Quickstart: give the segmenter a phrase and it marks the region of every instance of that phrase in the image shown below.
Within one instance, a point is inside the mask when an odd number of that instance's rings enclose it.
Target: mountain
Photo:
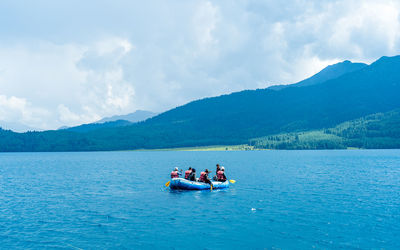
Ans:
[[[42,129],[35,128],[33,127],[27,126],[21,123],[13,122],[0,121],[0,128],[6,129],[7,130],[11,130],[15,132],[21,132],[19,133],[30,131],[42,131]]]
[[[392,111],[384,113],[378,113],[342,123],[332,128],[310,131],[280,134],[263,137],[250,140],[250,145],[260,149],[266,148],[271,149],[336,149],[357,148],[400,148],[400,108]]]
[[[132,123],[143,121],[149,118],[153,117],[158,114],[153,112],[141,110],[138,110],[134,112],[126,115],[118,115],[104,118],[96,122],[97,123],[102,123],[115,121],[119,120],[123,120],[128,121]]]
[[[63,129],[63,130],[77,132],[83,133],[104,128],[109,128],[127,126],[132,125],[133,123],[129,121],[125,120],[114,120],[116,121],[111,121],[100,123],[95,123],[85,124],[73,127],[68,127]]]
[[[136,131],[145,134],[164,145],[173,146],[179,146],[221,144],[232,144],[244,143],[250,138],[265,135],[294,131],[309,130],[334,126],[340,123],[367,115],[379,112],[386,112],[400,107],[400,99],[398,95],[400,88],[400,56],[390,58],[385,57],[370,65],[322,83],[298,88],[285,88],[279,91],[269,89],[253,90],[244,91],[218,97],[199,100],[174,109],[152,118],[136,127],[125,127],[126,132],[133,135]],[[148,142],[143,144],[143,147],[157,147]],[[165,134],[157,135],[154,131]]]
[[[268,88],[278,90],[288,87],[300,87],[313,85],[325,82],[326,81],[337,78],[345,74],[353,72],[361,69],[369,65],[362,63],[353,63],[347,60],[342,62],[328,66],[316,74],[311,77],[297,83],[288,85],[275,85]]]
[[[321,83],[300,87],[288,87],[277,91],[269,88],[243,91],[217,97],[201,99],[173,109],[141,122],[126,126],[102,128],[81,133],[65,130],[58,131],[30,132],[23,134],[17,134],[4,131],[0,131],[0,151],[76,151],[99,150],[120,150],[146,148],[158,148],[215,145],[226,145],[251,143],[252,138],[256,138],[280,134],[322,130],[332,128],[346,122],[377,113],[386,113],[400,108],[400,99],[398,95],[400,91],[400,56],[394,57],[383,57],[370,65]]]
[[[149,111],[136,110],[136,112],[125,115],[113,116],[104,118],[94,123],[84,124],[78,126],[72,127],[68,127],[64,126],[58,129],[60,130],[64,130],[83,133],[103,128],[119,127],[131,125],[137,122],[143,121],[156,115],[157,114]]]

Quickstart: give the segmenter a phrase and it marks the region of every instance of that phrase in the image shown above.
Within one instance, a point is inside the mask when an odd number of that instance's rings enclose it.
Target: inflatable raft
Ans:
[[[170,188],[173,189],[192,190],[203,190],[210,189],[210,184],[199,182],[190,181],[183,178],[172,178],[170,182]],[[212,181],[213,187],[213,189],[221,189],[228,188],[229,186],[229,182],[228,180],[224,182]]]

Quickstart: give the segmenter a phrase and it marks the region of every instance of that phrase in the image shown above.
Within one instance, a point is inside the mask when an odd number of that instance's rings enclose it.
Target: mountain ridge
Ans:
[[[35,128],[21,123],[15,122],[0,121],[0,128],[7,130],[11,130],[18,133],[21,133],[29,131],[43,131],[43,129]]]
[[[119,120],[123,120],[128,121],[132,123],[143,121],[156,115],[158,114],[150,111],[142,110],[135,110],[137,111],[124,115],[116,115],[109,117],[102,118],[102,119],[94,123],[102,123],[115,121]]]
[[[300,87],[313,85],[325,82],[325,81],[333,79],[342,76],[342,75],[356,71],[368,66],[367,64],[363,63],[354,63],[348,60],[343,61],[326,67],[314,75],[299,82],[293,84],[283,85],[274,85],[268,88],[275,90],[280,90],[284,88],[291,87]]]
[[[103,128],[82,133],[78,133],[71,131],[51,131],[26,133],[17,136],[3,131],[7,138],[15,138],[7,144],[0,140],[0,150],[28,151],[113,150],[165,148],[195,146],[245,144],[254,138],[282,133],[289,133],[301,131],[308,131],[334,127],[344,122],[377,113],[382,113],[400,108],[400,99],[398,95],[400,91],[400,56],[395,57],[383,57],[371,64],[360,69],[320,83],[307,86],[284,88],[278,91],[270,89],[247,90],[217,97],[206,98],[193,101],[165,112],[149,119],[127,126]]]
[[[103,128],[119,127],[124,126],[128,126],[134,124],[134,123],[143,121],[156,115],[157,114],[149,111],[140,110],[135,111],[135,112],[124,115],[117,115],[110,117],[106,117],[98,121],[93,123],[83,124],[77,126],[71,127],[67,127],[63,126],[57,130],[64,130],[78,132],[82,133]]]

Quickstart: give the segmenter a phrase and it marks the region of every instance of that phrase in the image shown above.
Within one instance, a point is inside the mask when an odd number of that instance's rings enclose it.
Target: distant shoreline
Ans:
[[[281,150],[306,150],[304,151],[311,150],[363,150],[363,148],[347,147],[349,148],[343,149],[270,149],[256,148],[253,146],[247,145],[243,144],[245,145],[219,145],[205,146],[185,147],[157,149],[143,149],[127,150],[130,151],[254,151]]]
[[[167,152],[176,151],[185,151],[200,152],[213,151],[217,152],[228,151],[336,151],[367,150],[400,150],[400,148],[360,148],[350,147],[343,149],[322,149],[324,148],[316,149],[278,149],[256,148],[252,147],[254,146],[242,145],[230,145],[226,146],[217,145],[213,146],[208,146],[186,147],[170,148],[148,149],[139,149],[117,150],[99,150],[73,151],[0,151],[0,154],[13,153],[79,153],[102,152],[159,152],[163,151]]]
[[[252,146],[246,145],[213,145],[211,146],[205,146],[185,147],[171,148],[151,149],[142,149],[128,150],[131,151],[247,151],[266,150],[270,150],[268,149],[256,149]]]

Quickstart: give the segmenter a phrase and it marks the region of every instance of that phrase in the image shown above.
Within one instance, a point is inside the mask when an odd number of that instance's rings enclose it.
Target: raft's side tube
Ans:
[[[203,190],[210,189],[210,185],[206,183],[190,181],[183,178],[172,178],[170,182],[170,188],[173,189],[192,190]],[[220,182],[212,181],[213,187],[213,189],[221,189],[228,188],[229,186],[229,182],[228,180],[224,182]]]

